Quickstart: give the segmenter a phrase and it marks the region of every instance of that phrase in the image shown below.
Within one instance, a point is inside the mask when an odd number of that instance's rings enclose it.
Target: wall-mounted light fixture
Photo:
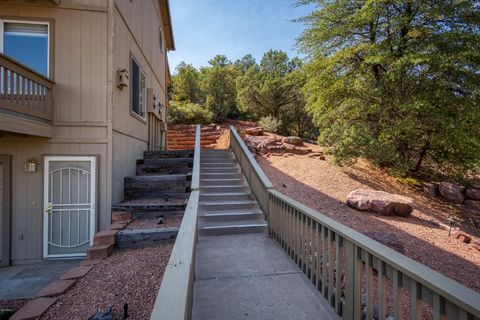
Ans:
[[[37,161],[35,158],[31,158],[27,160],[28,161],[24,163],[24,172],[28,173],[32,173],[36,172],[37,165]]]
[[[129,81],[129,75],[128,70],[124,69],[121,69],[117,71],[118,78],[117,79],[117,87],[122,90],[123,90],[124,87],[128,87]]]

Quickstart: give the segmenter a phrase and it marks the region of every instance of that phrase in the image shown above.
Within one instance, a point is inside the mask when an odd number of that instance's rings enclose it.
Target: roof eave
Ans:
[[[171,17],[169,2],[169,0],[159,0],[160,6],[161,16],[162,20],[163,28],[165,34],[166,46],[167,50],[175,50],[175,44],[173,34],[172,22]]]

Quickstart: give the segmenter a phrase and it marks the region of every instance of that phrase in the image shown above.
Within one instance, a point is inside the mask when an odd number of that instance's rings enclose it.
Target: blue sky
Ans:
[[[196,67],[208,65],[208,60],[217,54],[224,54],[233,61],[249,53],[259,61],[263,53],[271,48],[284,50],[292,57],[299,54],[295,48],[295,40],[303,30],[303,24],[290,20],[304,16],[310,12],[313,7],[295,7],[296,0],[170,0],[171,11],[176,50],[169,53],[169,61],[172,72],[181,60],[192,64]]]

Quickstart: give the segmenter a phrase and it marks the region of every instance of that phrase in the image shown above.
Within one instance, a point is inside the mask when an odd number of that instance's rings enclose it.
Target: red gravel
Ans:
[[[31,300],[29,299],[0,299],[0,310],[15,310],[15,311],[19,309],[29,301]]]
[[[134,229],[142,229],[163,228],[176,227],[180,227],[181,222],[183,217],[182,215],[177,215],[173,216],[165,216],[163,219],[163,224],[158,224],[159,218],[151,219],[138,219],[134,220],[125,227],[125,229],[133,230]]]
[[[332,164],[328,156],[326,161],[299,155],[278,156],[271,155],[257,157],[259,163],[276,188],[281,192],[303,203],[360,232],[382,232],[395,234],[398,240],[405,248],[404,254],[453,279],[480,293],[480,252],[471,245],[464,244],[452,236],[448,238],[448,231],[428,223],[432,218],[446,224],[449,214],[461,216],[458,209],[438,199],[432,199],[414,187],[402,183],[378,169],[374,169],[365,161],[360,161],[354,166],[341,168]],[[359,188],[375,189],[399,194],[413,198],[415,202],[415,209],[410,218],[394,217],[386,217],[371,213],[356,211],[345,204],[347,195],[350,191]],[[462,224],[462,230],[472,237],[472,243],[480,240],[479,229]],[[311,145],[314,151],[321,151],[320,147]]]
[[[128,303],[129,319],[149,319],[171,251],[174,243],[164,243],[157,246],[139,249],[115,250],[113,254],[96,265],[86,276],[81,279],[43,315],[41,319],[86,319],[100,309],[106,310],[112,304],[115,316],[121,319],[123,315],[123,304]]]

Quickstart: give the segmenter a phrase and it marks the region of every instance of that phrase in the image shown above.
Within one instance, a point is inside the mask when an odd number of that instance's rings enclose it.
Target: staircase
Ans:
[[[124,178],[124,201],[120,204],[113,206],[113,210],[120,211],[131,212],[134,219],[149,218],[153,218],[164,215],[183,214],[190,193],[191,177],[191,173],[193,162],[193,152],[186,150],[178,150],[174,151],[144,151],[144,159],[137,159],[136,176]]]
[[[200,199],[198,216],[199,218],[199,231],[200,235],[219,235],[253,233],[260,233],[267,231],[267,225],[262,212],[257,202],[253,196],[247,182],[233,153],[228,150],[219,150],[205,149],[201,151],[200,180]]]

